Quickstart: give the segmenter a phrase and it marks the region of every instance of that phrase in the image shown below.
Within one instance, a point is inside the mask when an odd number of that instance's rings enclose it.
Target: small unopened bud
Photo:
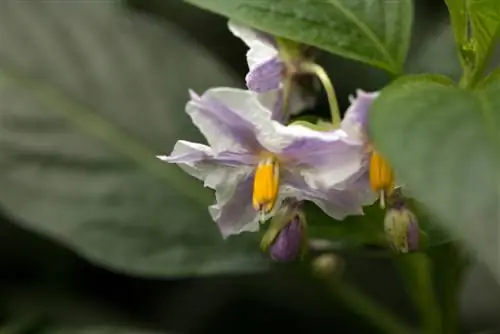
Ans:
[[[279,262],[289,262],[297,259],[300,253],[302,242],[302,233],[303,235],[302,226],[298,215],[293,218],[291,222],[284,227],[279,233],[269,248],[269,253],[272,259]]]
[[[318,256],[312,262],[312,267],[313,273],[321,277],[330,278],[333,276],[337,276],[337,277],[341,275],[344,269],[345,264],[342,258],[337,255],[330,253],[326,253]]]
[[[290,262],[295,260],[300,257],[305,249],[306,243],[306,223],[304,215],[300,209],[299,203],[289,201],[278,211],[271,221],[270,225],[261,242],[261,248],[265,251],[267,251],[272,259],[279,262]]]
[[[418,250],[420,238],[420,231],[418,221],[415,215],[405,206],[401,205],[390,208],[387,210],[384,221],[384,226],[386,237],[390,245],[396,252],[405,253]]]

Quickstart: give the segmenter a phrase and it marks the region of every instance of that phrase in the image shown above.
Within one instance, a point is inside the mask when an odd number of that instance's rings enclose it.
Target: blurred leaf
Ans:
[[[178,138],[199,140],[199,135],[184,111],[188,87],[200,92],[210,86],[237,85],[231,74],[206,52],[173,28],[121,8],[118,2],[3,2],[0,6],[0,37],[2,44],[0,51],[0,180],[0,204],[26,227],[50,236],[100,264],[133,274],[160,276],[216,273],[221,271],[252,270],[262,265],[257,242],[252,234],[223,241],[214,222],[209,217],[207,207],[212,201],[210,191],[175,167],[158,162],[154,155],[169,153]]]
[[[500,282],[500,215],[498,203],[500,202],[499,157],[499,138],[500,80],[494,76],[480,89],[472,93],[454,86],[441,77],[421,76],[412,76],[397,81],[385,88],[374,104],[370,124],[371,135],[377,148],[393,165],[396,171],[418,201],[423,203],[430,213],[437,216],[438,220],[453,236],[457,236],[476,252],[480,259],[489,265]]]
[[[453,39],[453,32],[449,24],[443,24],[434,28],[431,34],[418,44],[414,51],[409,54],[406,67],[407,73],[429,73],[442,74],[458,81],[462,73],[462,70]]]
[[[493,50],[500,31],[500,3],[496,0],[445,0],[449,10],[454,32],[455,38],[463,66],[467,67],[471,67],[473,80],[477,80],[483,71]]]
[[[41,334],[168,334],[165,332],[155,332],[143,329],[131,328],[109,327],[105,326],[95,327],[89,327],[83,328],[74,328],[66,327],[43,330]],[[172,334],[174,332],[168,332]]]
[[[317,47],[341,56],[373,65],[395,73],[401,72],[405,60],[409,45],[413,15],[413,4],[411,0],[391,1],[383,1],[361,0],[357,1],[339,0],[196,0],[185,0],[188,2],[251,26],[268,33]]]

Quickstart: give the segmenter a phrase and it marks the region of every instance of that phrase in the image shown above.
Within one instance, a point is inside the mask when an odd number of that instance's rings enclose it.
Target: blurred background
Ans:
[[[136,165],[125,161],[122,155],[140,161],[145,153],[110,130],[109,123],[147,144],[153,154],[169,153],[176,139],[200,139],[183,112],[189,87],[199,92],[212,86],[242,86],[247,67],[245,61],[246,46],[227,31],[226,19],[203,11],[177,0],[131,0],[126,2],[76,1],[11,1],[0,4],[0,190],[0,247],[1,334],[58,333],[263,333],[377,333],[376,329],[309,277],[285,266],[269,265],[259,251],[257,238],[238,238],[223,242],[212,222],[202,213],[193,213],[186,199],[154,178],[139,173]],[[457,78],[460,73],[444,3],[440,0],[415,0],[416,13],[411,50],[406,68],[410,73],[437,72]],[[388,258],[372,256],[361,250],[339,255],[345,263],[345,279],[411,323],[416,323],[417,317],[393,264]],[[500,327],[500,289],[483,266],[473,265],[467,274],[461,297],[461,317],[464,333],[486,333]],[[348,96],[357,89],[376,90],[392,79],[381,71],[329,55],[320,54],[318,60],[333,78],[342,109],[346,109]],[[67,124],[69,118],[102,141],[85,137]],[[327,101],[321,101],[311,114],[327,115]],[[125,153],[119,156],[101,147],[108,140],[113,150]],[[87,116],[83,109],[95,111],[99,119]],[[154,173],[158,167],[144,163],[143,168]]]

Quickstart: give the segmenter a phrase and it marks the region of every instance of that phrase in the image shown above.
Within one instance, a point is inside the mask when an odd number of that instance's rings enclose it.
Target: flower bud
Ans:
[[[336,277],[340,277],[344,270],[345,264],[342,258],[336,254],[328,253],[324,253],[315,258],[312,262],[312,269],[314,274],[321,277],[329,278]]]
[[[262,239],[261,244],[261,248],[268,253],[273,260],[280,262],[290,262],[295,260],[300,257],[305,248],[306,236],[305,230],[306,224],[304,215],[299,207],[299,203],[289,201],[282,206],[273,218],[268,229]]]
[[[395,189],[391,196],[389,197],[388,202],[389,207],[386,213],[384,221],[384,227],[386,236],[389,243],[394,250],[398,252],[405,253],[418,250],[420,241],[420,231],[417,218],[410,209],[406,207],[404,198],[401,192],[401,189]]]
[[[272,259],[279,262],[289,262],[295,260],[299,255],[301,248],[302,242],[303,228],[298,215],[296,215],[279,233],[269,248],[269,253]]]

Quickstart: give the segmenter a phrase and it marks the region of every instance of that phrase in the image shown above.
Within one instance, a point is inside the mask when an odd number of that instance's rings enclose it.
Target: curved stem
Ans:
[[[293,77],[291,76],[286,76],[284,82],[282,98],[283,100],[282,112],[283,114],[282,118],[284,123],[288,123],[289,119],[289,103],[292,85]]]
[[[352,311],[366,318],[370,323],[378,328],[385,333],[390,334],[409,334],[414,333],[411,327],[404,323],[398,318],[371,299],[367,297],[352,286],[347,283],[338,281],[334,281],[329,284],[330,289],[336,297],[343,301]]]
[[[442,316],[440,307],[436,297],[432,271],[432,263],[427,254],[423,253],[415,253],[401,256],[399,262],[406,286],[409,294],[415,303],[415,305],[420,314],[422,325],[422,333],[427,334],[442,334]]]
[[[300,73],[307,73],[315,75],[319,79],[323,86],[327,95],[328,100],[332,119],[332,123],[336,126],[340,126],[341,118],[336,95],[333,85],[328,75],[324,69],[319,65],[315,63],[309,62],[305,62],[300,65]]]

